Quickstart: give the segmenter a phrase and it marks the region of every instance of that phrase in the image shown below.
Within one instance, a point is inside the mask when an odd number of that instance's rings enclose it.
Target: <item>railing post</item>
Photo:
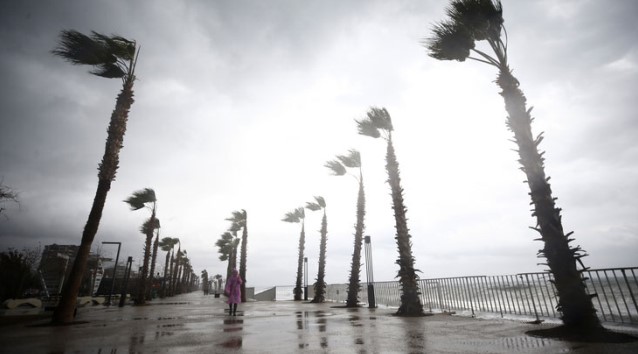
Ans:
[[[542,322],[539,318],[534,299],[534,297],[531,290],[531,285],[529,281],[529,274],[524,274],[525,276],[529,292],[532,303],[533,309],[535,316],[536,320],[534,322],[535,324],[539,324]],[[522,275],[519,276],[522,278]],[[528,301],[528,305],[529,307],[529,303]]]

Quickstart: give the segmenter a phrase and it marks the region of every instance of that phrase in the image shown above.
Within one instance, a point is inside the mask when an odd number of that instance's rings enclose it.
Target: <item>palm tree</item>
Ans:
[[[595,329],[602,327],[587,291],[582,274],[586,269],[580,259],[587,254],[579,246],[575,247],[570,246],[572,232],[564,234],[560,213],[561,209],[556,207],[554,198],[544,170],[544,152],[539,152],[538,147],[543,138],[542,133],[534,138],[531,127],[532,120],[531,109],[526,107],[526,99],[519,87],[519,82],[513,75],[508,63],[507,46],[507,34],[503,25],[502,7],[500,1],[484,0],[454,0],[447,10],[448,20],[434,26],[432,38],[428,39],[426,44],[431,57],[441,60],[454,60],[463,61],[468,58],[496,67],[498,71],[497,84],[501,90],[500,94],[504,98],[507,114],[507,126],[513,133],[523,171],[526,175],[534,208],[532,216],[536,217],[537,225],[533,229],[540,233],[544,246],[539,252],[539,257],[545,257],[554,279],[558,298],[558,309],[562,314],[562,321],[567,328]],[[475,48],[475,42],[483,40],[487,42],[493,53],[491,55]],[[581,264],[582,270],[578,269],[577,262]]]
[[[294,211],[286,213],[282,221],[293,223],[301,223],[301,227],[302,226],[299,240],[298,263],[296,280],[295,284],[294,293],[294,301],[302,301],[302,278],[303,264],[305,241],[305,234],[304,225],[305,213],[303,207],[298,207]]]
[[[247,239],[248,235],[247,226],[247,212],[243,209],[240,211],[233,211],[231,217],[226,219],[227,221],[231,221],[231,226],[229,230],[236,236],[237,232],[240,230],[242,230],[239,273],[241,278],[243,281],[240,286],[241,290],[241,301],[246,303],[246,294],[245,289],[247,281],[246,277],[247,259]]]
[[[105,78],[122,78],[123,87],[117,98],[115,108],[112,113],[103,157],[98,169],[98,184],[92,207],[83,231],[80,245],[69,276],[63,288],[60,301],[53,314],[52,321],[59,324],[72,322],[82,278],[85,272],[92,243],[97,232],[108,192],[115,177],[119,162],[119,152],[123,145],[123,139],[125,134],[129,110],[133,102],[133,84],[135,80],[135,71],[139,50],[135,42],[119,36],[106,36],[92,31],[91,37],[73,30],[65,30],[61,32],[59,46],[51,52],[74,64],[92,65],[95,69],[90,73]]]
[[[365,227],[364,223],[365,215],[365,198],[361,164],[361,157],[359,151],[352,149],[345,155],[338,155],[336,160],[329,161],[324,165],[329,168],[334,176],[342,176],[346,174],[348,168],[356,168],[360,171],[357,178],[356,174],[352,176],[359,182],[359,187],[357,203],[357,219],[355,227],[354,247],[352,259],[347,298],[346,303],[346,307],[356,307],[358,303],[358,295],[360,288],[361,253],[363,241],[363,235]]]
[[[144,305],[146,300],[147,280],[147,276],[149,269],[149,263],[151,252],[151,243],[152,243],[155,230],[160,227],[159,221],[156,217],[156,204],[157,200],[154,190],[150,188],[146,188],[142,190],[136,191],[128,198],[124,201],[129,205],[131,210],[135,211],[143,208],[147,208],[151,209],[151,216],[143,225],[140,230],[146,237],[142,272],[140,278],[140,282],[138,295],[135,301],[136,305]],[[146,205],[150,203],[150,207]]]
[[[183,258],[186,256],[187,252],[186,250],[181,250],[181,244],[180,242],[175,260],[174,271],[173,275],[171,291],[171,295],[179,294],[179,280],[183,271]]]
[[[326,286],[325,279],[326,252],[327,238],[327,227],[326,204],[324,198],[320,196],[314,196],[315,202],[306,202],[306,208],[312,211],[323,210],[323,214],[320,233],[321,234],[320,243],[319,263],[318,270],[317,280],[314,287],[314,297],[311,303],[323,303],[325,300],[325,290]]]
[[[208,295],[209,293],[209,279],[207,271],[205,269],[201,271],[202,287],[202,289],[205,295]]]
[[[163,280],[161,295],[162,297],[166,297],[167,278],[167,274],[173,274],[169,270],[169,263],[171,255],[171,251],[173,250],[175,244],[177,244],[178,240],[177,238],[165,237],[159,242],[159,246],[161,250],[167,252],[166,255]]]
[[[159,238],[160,230],[158,227],[156,231],[155,239],[153,242],[153,249],[151,258],[151,262],[149,274],[149,282],[151,286],[147,294],[148,295],[147,299],[150,300],[152,299],[152,288],[154,283],[155,275],[155,269],[156,265],[157,255],[159,244]]]
[[[401,304],[396,314],[400,316],[420,316],[424,315],[420,297],[417,271],[414,267],[415,260],[412,253],[409,230],[407,224],[406,209],[403,197],[403,189],[401,185],[399,168],[392,141],[392,134],[393,128],[390,115],[385,108],[378,108],[372,107],[367,113],[367,118],[357,121],[359,134],[377,138],[381,136],[387,141],[386,166],[392,199],[397,233],[395,238],[397,242],[399,257],[396,262],[400,268],[397,276],[401,286]]]
[[[229,278],[232,271],[236,265],[236,249],[240,241],[240,239],[235,236],[230,232],[226,232],[221,235],[220,239],[217,240],[215,244],[218,248],[219,258],[220,261],[228,261],[227,268],[227,275],[226,279]]]

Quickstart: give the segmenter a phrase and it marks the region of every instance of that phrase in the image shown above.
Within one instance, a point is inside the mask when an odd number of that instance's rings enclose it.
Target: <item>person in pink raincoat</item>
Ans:
[[[228,297],[229,311],[229,315],[236,316],[237,303],[241,303],[241,288],[242,280],[237,269],[234,269],[230,278],[227,280],[225,288],[225,293]]]

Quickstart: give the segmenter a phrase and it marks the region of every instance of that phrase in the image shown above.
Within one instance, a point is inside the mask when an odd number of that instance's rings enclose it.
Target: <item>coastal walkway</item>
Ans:
[[[547,324],[537,325],[512,320],[494,319],[481,319],[444,314],[415,318],[393,317],[395,309],[382,307],[374,309],[364,307],[352,309],[341,308],[335,303],[313,304],[305,302],[283,301],[256,301],[240,304],[237,316],[227,316],[227,306],[223,299],[203,295],[201,291],[160,300],[154,300],[145,306],[106,307],[101,305],[79,308],[75,324],[66,326],[49,326],[49,319],[41,316],[4,317],[0,323],[0,353],[7,353],[568,353],[638,353],[638,343],[584,343],[526,336],[525,331],[556,326]],[[622,331],[637,336],[638,328],[627,327]]]

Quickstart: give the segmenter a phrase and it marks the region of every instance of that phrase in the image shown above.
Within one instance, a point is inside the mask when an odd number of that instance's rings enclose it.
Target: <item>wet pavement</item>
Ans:
[[[525,331],[547,327],[509,320],[479,319],[441,314],[418,318],[395,317],[391,308],[370,309],[366,307],[352,309],[338,308],[336,303],[315,304],[289,301],[267,302],[248,302],[239,306],[237,316],[227,316],[227,306],[222,299],[196,292],[162,300],[153,300],[150,305],[139,307],[127,306],[122,308],[98,306],[80,308],[76,320],[81,323],[68,326],[41,326],[49,321],[39,317],[27,322],[0,325],[0,353],[228,353],[430,353],[638,353],[638,342],[614,344],[568,342],[527,336]],[[628,328],[627,332],[638,336],[638,328]]]

